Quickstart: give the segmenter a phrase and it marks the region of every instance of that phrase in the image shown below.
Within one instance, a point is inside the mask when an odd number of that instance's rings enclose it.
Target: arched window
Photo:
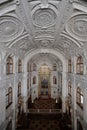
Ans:
[[[69,59],[68,62],[68,72],[71,73],[71,68],[72,70],[71,66],[72,68],[71,59]]]
[[[21,82],[19,82],[18,85],[18,98],[21,94]]]
[[[71,96],[72,96],[72,88],[70,80],[68,83],[68,95]]]
[[[83,91],[82,93],[81,88],[78,87],[77,90],[77,95],[76,93],[77,97],[77,103],[82,109],[83,107]]]
[[[9,86],[8,91],[6,95],[6,110],[12,103],[12,87],[10,87]]]
[[[33,84],[36,84],[36,76],[34,76],[33,79]]]
[[[55,75],[53,78],[53,84],[57,84],[57,79]]]
[[[53,71],[56,71],[57,69],[57,68],[56,64],[53,64]]]
[[[30,73],[32,71],[31,67],[31,63],[30,66]]]
[[[18,73],[21,73],[22,71],[22,62],[19,58],[18,63]]]
[[[12,57],[8,56],[6,63],[6,74],[12,74],[13,72],[13,61]]]
[[[29,89],[29,77],[27,80],[27,89]]]
[[[27,64],[27,72],[29,72],[29,61]]]
[[[83,63],[83,59],[80,55],[77,59],[76,68],[76,73],[79,74],[83,74],[84,67]]]
[[[33,71],[36,71],[37,66],[35,65],[37,64],[33,63]]]

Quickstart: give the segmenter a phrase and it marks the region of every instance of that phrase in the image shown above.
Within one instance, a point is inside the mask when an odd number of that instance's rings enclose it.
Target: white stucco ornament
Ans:
[[[6,42],[10,41],[14,39],[20,35],[21,35],[24,29],[24,28],[20,20],[15,17],[11,16],[6,16],[8,15],[0,17],[0,38],[2,42]]]
[[[55,24],[55,23],[57,16],[55,12],[51,9],[39,9],[35,11],[33,15],[33,23],[38,26],[43,27],[47,27]]]
[[[68,22],[67,21],[66,29],[69,34],[78,40],[83,41],[87,41],[87,15],[85,14],[80,14],[76,15],[70,18]]]

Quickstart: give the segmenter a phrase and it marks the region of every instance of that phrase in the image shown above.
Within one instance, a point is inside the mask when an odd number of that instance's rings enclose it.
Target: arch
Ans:
[[[29,90],[29,78],[27,78],[27,90]]]
[[[27,72],[31,71],[30,70],[30,66],[28,61],[27,66]]]
[[[37,69],[37,67],[35,63],[33,63],[32,68],[33,71],[36,71]]]
[[[13,74],[13,60],[11,56],[8,56],[6,62],[6,74]]]
[[[21,82],[19,82],[18,85],[18,98],[21,94]]]
[[[76,65],[76,73],[79,74],[83,75],[84,68],[83,59],[81,55],[80,54],[77,58]]]
[[[71,73],[72,71],[72,62],[70,58],[68,61],[68,72]]]
[[[61,73],[62,73],[62,109],[64,113],[66,111],[65,102],[65,98],[67,94],[67,93],[66,89],[67,91],[66,86],[66,60],[63,54],[61,54],[58,50],[50,49],[43,49],[39,48],[41,49],[36,49],[29,53],[30,52],[26,53],[24,61],[25,65],[24,63],[24,71],[27,72],[27,64],[31,58],[37,54],[44,53],[48,53],[53,54],[53,55],[58,57],[58,60],[59,58],[62,64],[63,68],[63,69]],[[24,86],[28,86],[27,85],[27,78],[24,80]],[[25,96],[27,92],[27,87],[26,87],[26,91],[25,93],[25,89],[24,91]],[[25,77],[27,76],[26,72],[25,75],[24,73]]]
[[[22,62],[20,58],[18,61],[18,73],[21,73],[22,71]]]
[[[72,88],[71,81],[69,81],[68,84],[68,95],[71,96],[72,96]]]
[[[36,76],[34,76],[33,79],[33,84],[36,84]]]
[[[55,84],[56,86],[57,82],[57,77],[55,76],[53,76],[53,84]]]
[[[77,99],[76,100],[78,105],[82,108],[83,108],[83,93],[80,87],[77,87],[77,92],[76,93]]]
[[[64,55],[59,52],[59,51],[52,49],[35,49],[37,50],[33,50],[32,52],[26,54],[25,61],[24,59],[25,63],[27,63],[34,55],[41,53],[49,53],[54,55],[58,57],[62,63],[63,65],[63,71],[67,72],[66,71],[66,64],[65,66],[66,62]],[[26,69],[26,64],[25,65],[24,69]]]
[[[12,103],[12,87],[9,87],[6,95],[6,110]]]
[[[57,66],[54,62],[53,67],[53,71],[57,71]]]

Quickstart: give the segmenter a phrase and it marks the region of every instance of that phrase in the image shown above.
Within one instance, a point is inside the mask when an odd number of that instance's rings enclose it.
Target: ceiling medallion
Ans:
[[[66,29],[69,34],[78,40],[83,41],[87,41],[87,15],[85,14],[80,14],[78,15],[77,15],[73,17],[67,22]]]
[[[1,17],[0,18],[0,38],[2,42],[8,42],[14,39],[20,35],[21,33],[22,35],[22,33],[24,29],[24,28],[20,20],[15,17],[9,16],[3,16]]]
[[[55,12],[51,9],[38,9],[38,10],[34,12],[33,17],[33,23],[37,26],[42,27],[46,27],[54,25],[56,21],[57,16]]]

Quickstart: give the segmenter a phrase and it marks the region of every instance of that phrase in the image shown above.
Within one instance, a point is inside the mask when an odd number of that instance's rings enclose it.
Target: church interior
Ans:
[[[87,0],[0,0],[0,130],[87,130],[87,57],[86,59],[87,53]]]

